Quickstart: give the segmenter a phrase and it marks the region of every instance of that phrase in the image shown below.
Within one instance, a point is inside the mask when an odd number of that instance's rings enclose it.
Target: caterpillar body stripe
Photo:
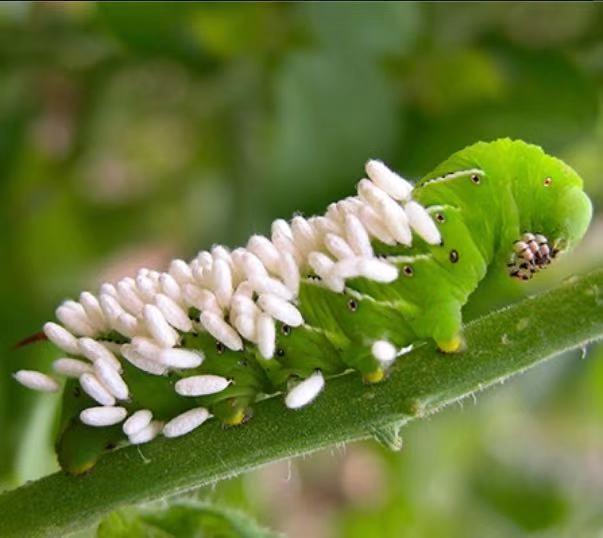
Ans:
[[[383,380],[389,365],[416,342],[432,338],[444,353],[462,350],[462,307],[489,270],[526,281],[579,241],[588,227],[593,209],[576,171],[536,146],[503,138],[489,143],[479,142],[454,154],[413,186],[378,161],[367,162],[367,178],[359,181],[357,194],[329,206],[324,216],[274,221],[270,237],[252,236],[246,247],[229,250],[219,245],[201,253],[189,263],[175,259],[165,273],[142,269],[135,277],[102,286],[97,296],[84,291],[78,301],[66,301],[56,310],[60,324],[48,322],[44,334],[67,354],[54,363],[55,372],[69,378],[64,388],[61,424],[57,442],[58,461],[67,472],[78,474],[90,469],[104,451],[123,442],[144,443],[162,433],[169,438],[190,432],[212,416],[231,426],[244,422],[258,397],[281,392],[289,409],[303,407],[319,395],[329,377],[353,369],[369,384]],[[52,391],[60,388],[56,380],[40,372],[20,370],[15,379],[33,389]]]

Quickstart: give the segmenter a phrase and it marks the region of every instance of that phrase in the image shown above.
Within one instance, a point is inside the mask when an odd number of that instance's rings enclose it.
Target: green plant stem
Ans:
[[[443,355],[430,344],[423,345],[398,360],[384,384],[364,386],[356,375],[345,375],[331,380],[315,404],[298,411],[288,411],[277,397],[257,404],[253,420],[241,427],[225,429],[213,421],[186,436],[176,439],[160,438],[147,445],[125,448],[104,456],[90,473],[77,477],[57,473],[0,495],[0,536],[60,536],[92,523],[108,512],[122,505],[160,498],[239,474],[266,463],[307,453],[330,446],[372,436],[382,427],[424,416],[562,352],[580,347],[603,336],[603,269],[588,275],[569,279],[555,289],[474,321],[465,327],[467,351],[456,355]]]

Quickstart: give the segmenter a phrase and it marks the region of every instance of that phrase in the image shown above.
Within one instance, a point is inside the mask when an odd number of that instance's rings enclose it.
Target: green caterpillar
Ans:
[[[320,393],[327,377],[352,369],[359,372],[367,384],[382,381],[390,364],[418,340],[433,339],[443,352],[452,353],[462,350],[462,307],[489,270],[526,281],[582,238],[590,222],[592,209],[579,176],[563,162],[522,141],[503,139],[488,143],[478,143],[457,152],[413,186],[378,161],[367,162],[368,179],[360,180],[357,195],[330,205],[325,216],[274,221],[271,237],[252,236],[246,247],[231,251],[219,246],[200,253],[190,264],[176,259],[165,274],[143,269],[135,277],[102,286],[98,297],[84,291],[77,301],[66,301],[56,311],[62,325],[47,322],[44,334],[68,355],[54,362],[55,372],[69,377],[63,392],[62,414],[56,448],[61,466],[70,473],[81,473],[91,468],[103,452],[123,442],[144,443],[161,433],[167,437],[186,434],[212,416],[231,426],[248,419],[254,402],[264,394],[285,393],[285,405],[293,410],[309,403]],[[21,370],[14,377],[29,388],[50,391],[60,389],[56,380],[39,372]]]

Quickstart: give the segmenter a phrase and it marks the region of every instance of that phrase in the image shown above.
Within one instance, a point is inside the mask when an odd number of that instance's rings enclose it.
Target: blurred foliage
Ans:
[[[563,275],[602,263],[603,151],[603,6],[595,3],[371,3],[337,4],[245,3],[45,3],[0,3],[0,346],[6,351],[23,336],[36,332],[60,300],[145,265],[161,269],[171,256],[187,257],[217,241],[235,245],[255,231],[265,232],[271,219],[298,211],[308,214],[321,211],[329,201],[352,192],[367,157],[379,156],[409,178],[417,178],[453,151],[469,143],[504,136],[524,138],[565,159],[583,175],[598,217],[582,248],[533,286],[544,286]],[[533,531],[540,536],[601,536],[603,520],[599,499],[603,489],[603,363],[594,349],[585,360],[559,360],[480,400],[478,407],[452,411],[404,430],[406,448],[398,455],[375,445],[360,445],[291,464],[291,468],[275,465],[200,494],[256,513],[260,520],[293,536],[520,536]],[[57,353],[44,344],[1,354],[0,369],[0,485],[10,487],[55,469],[51,437],[54,397],[33,395],[12,383],[10,373],[20,367],[47,368]],[[517,296],[516,288],[494,297],[488,288],[467,312],[472,315]]]
[[[236,511],[215,506],[205,503],[177,503],[166,509],[156,507],[139,510],[127,510],[113,513],[102,521],[99,525],[97,534],[98,538],[195,538],[199,537],[208,538],[277,538],[277,534],[261,528],[250,518]]]

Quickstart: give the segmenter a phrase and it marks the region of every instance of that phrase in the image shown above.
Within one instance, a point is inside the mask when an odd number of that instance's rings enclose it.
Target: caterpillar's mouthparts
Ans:
[[[513,251],[509,263],[507,264],[509,276],[526,281],[530,279],[539,271],[547,267],[559,252],[557,248],[551,246],[547,237],[541,234],[527,232],[522,234],[521,238],[513,244]]]

